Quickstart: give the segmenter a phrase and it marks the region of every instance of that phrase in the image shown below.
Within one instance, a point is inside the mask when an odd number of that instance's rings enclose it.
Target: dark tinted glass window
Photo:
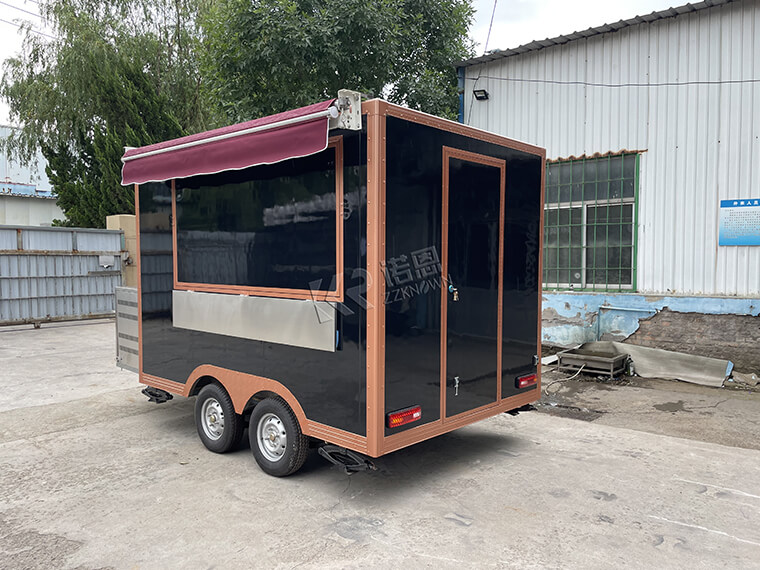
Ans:
[[[336,167],[339,153],[334,146],[317,155],[244,170],[177,181],[177,222],[178,278],[179,282],[255,287],[326,291],[334,290],[337,265],[336,192],[343,193],[337,186]]]

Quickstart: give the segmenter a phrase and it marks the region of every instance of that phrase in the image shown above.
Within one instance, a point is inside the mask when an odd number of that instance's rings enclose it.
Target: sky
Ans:
[[[487,49],[508,49],[533,41],[566,34],[656,11],[684,4],[685,0],[496,0],[496,8]],[[41,19],[27,12],[38,13],[38,0],[2,0],[0,9],[0,61],[17,54],[22,47],[23,37],[16,25],[21,18],[31,21],[39,31],[50,33],[45,27]],[[470,30],[470,36],[476,44],[476,55],[483,55],[494,6],[494,0],[473,0],[475,11],[475,20]],[[8,106],[0,100],[0,124],[9,124]]]

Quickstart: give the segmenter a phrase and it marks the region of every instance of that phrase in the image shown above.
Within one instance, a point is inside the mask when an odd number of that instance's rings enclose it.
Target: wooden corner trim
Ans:
[[[366,341],[367,443],[368,453],[373,456],[381,455],[384,432],[383,418],[384,414],[385,390],[385,307],[384,303],[385,285],[382,268],[385,258],[385,224],[386,138],[384,109],[387,103],[377,100],[367,102],[368,117],[367,126],[367,273],[367,300]]]
[[[388,109],[391,105],[386,101],[378,98],[362,102],[362,113],[365,113],[369,115],[385,115]]]
[[[142,383],[143,369],[143,330],[142,295],[141,248],[140,214],[139,199],[139,185],[135,184],[134,189],[135,194],[134,199],[135,216],[136,246],[137,295],[138,337],[138,379]]]
[[[541,169],[541,187],[540,192],[538,240],[538,256],[537,295],[537,355],[538,359],[536,375],[538,380],[537,385],[540,394],[542,381],[541,376],[542,368],[541,364],[542,352],[542,310],[543,290],[542,286],[543,280],[543,256],[544,234],[544,217],[546,165],[547,162],[545,154],[542,156]]]

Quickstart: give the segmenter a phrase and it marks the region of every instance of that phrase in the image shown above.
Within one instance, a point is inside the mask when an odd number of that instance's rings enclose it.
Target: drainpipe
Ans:
[[[465,67],[457,67],[458,85],[458,89],[459,105],[457,121],[464,124],[464,97],[465,75]]]

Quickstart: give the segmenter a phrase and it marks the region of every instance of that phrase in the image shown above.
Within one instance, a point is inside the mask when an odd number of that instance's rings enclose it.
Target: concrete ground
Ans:
[[[573,379],[571,374],[556,372],[546,366],[543,373],[543,398],[538,406],[539,411],[553,415],[591,421],[595,423],[731,446],[759,450],[760,446],[760,392],[746,389],[714,388],[677,381],[628,377],[612,380],[583,375]]]
[[[177,399],[159,406],[142,397],[136,376],[113,367],[113,322],[0,329],[0,368],[4,390],[0,394],[0,566],[4,568],[350,568],[369,567],[478,568],[760,568],[760,451],[727,428],[758,415],[758,400],[728,400],[711,407],[728,393],[719,389],[697,396],[656,386],[622,386],[609,390],[581,387],[561,402],[547,398],[540,411],[513,416],[503,415],[382,458],[376,471],[347,477],[313,454],[299,473],[286,479],[269,478],[258,469],[247,448],[222,456],[205,451],[194,430],[192,400]],[[554,415],[557,410],[574,411],[586,421]],[[725,415],[708,430],[697,425]],[[574,388],[557,383],[549,391]]]

